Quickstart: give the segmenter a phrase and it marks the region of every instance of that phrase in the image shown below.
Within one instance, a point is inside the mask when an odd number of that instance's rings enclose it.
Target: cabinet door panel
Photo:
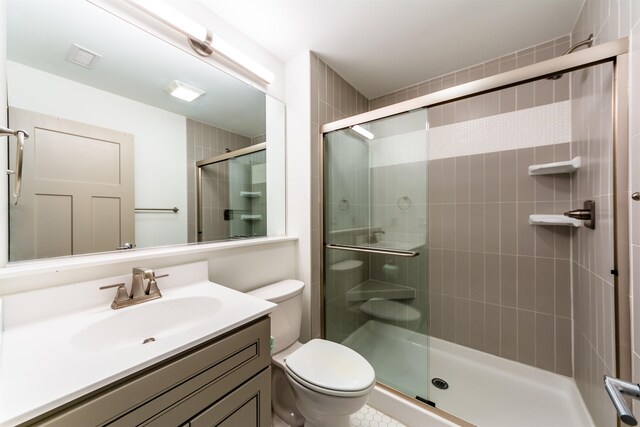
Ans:
[[[270,394],[271,386],[270,368],[268,368],[220,401],[213,405],[191,420],[190,425],[194,427],[267,427],[271,425],[271,398]]]

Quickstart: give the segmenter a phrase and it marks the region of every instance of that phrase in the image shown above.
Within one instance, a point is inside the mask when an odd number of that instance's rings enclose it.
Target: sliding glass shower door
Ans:
[[[378,381],[409,395],[428,401],[428,336],[427,223],[427,110],[422,109],[326,134],[324,140],[324,284],[325,338],[343,344],[362,354],[374,367]]]

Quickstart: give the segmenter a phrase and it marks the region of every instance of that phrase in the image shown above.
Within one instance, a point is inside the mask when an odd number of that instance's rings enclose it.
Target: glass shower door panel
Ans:
[[[371,140],[350,128],[325,134],[324,144],[325,272],[325,338],[347,345],[361,354],[374,366],[378,381],[415,397],[428,398],[428,300],[426,231],[427,227],[427,113],[424,109],[360,125],[373,135]]]

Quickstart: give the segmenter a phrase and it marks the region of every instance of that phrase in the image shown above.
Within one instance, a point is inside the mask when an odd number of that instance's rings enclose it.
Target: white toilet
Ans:
[[[369,395],[375,384],[375,372],[369,363],[356,352],[340,344],[324,340],[314,339],[305,344],[298,342],[301,319],[303,282],[295,280],[286,280],[248,292],[250,294],[277,304],[277,308],[271,314],[271,333],[274,339],[272,358],[272,401],[274,412],[284,421],[293,426],[318,427],[346,427],[350,425],[350,415],[361,409],[367,401]]]

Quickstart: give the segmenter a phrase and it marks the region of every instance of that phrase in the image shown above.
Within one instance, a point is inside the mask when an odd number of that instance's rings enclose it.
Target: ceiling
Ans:
[[[357,89],[370,99],[446,73],[476,64],[571,33],[584,0],[311,0],[200,0],[205,6],[247,35],[285,63],[308,48],[314,52]]]

